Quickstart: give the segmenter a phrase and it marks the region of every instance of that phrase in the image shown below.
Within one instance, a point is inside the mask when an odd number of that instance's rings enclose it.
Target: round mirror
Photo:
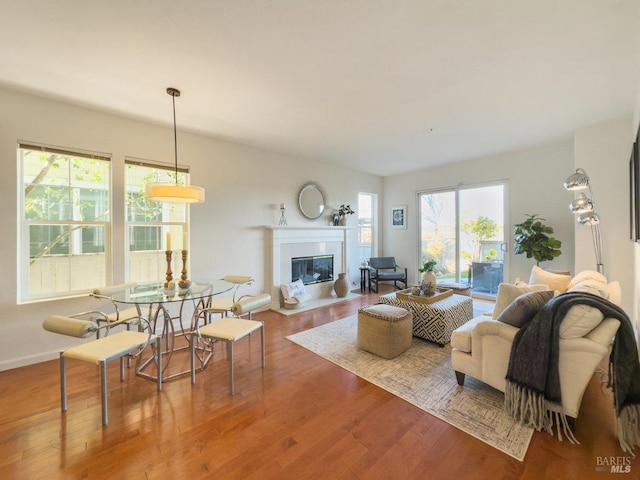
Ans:
[[[323,213],[325,209],[325,198],[323,193],[319,186],[310,182],[302,188],[299,195],[299,207],[302,213],[306,218],[313,219],[319,218]]]

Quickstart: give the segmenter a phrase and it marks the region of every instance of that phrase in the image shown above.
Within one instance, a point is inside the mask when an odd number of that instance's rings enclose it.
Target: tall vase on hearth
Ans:
[[[340,298],[346,297],[349,291],[349,282],[346,277],[346,273],[339,273],[338,278],[334,283],[334,290],[337,296]]]

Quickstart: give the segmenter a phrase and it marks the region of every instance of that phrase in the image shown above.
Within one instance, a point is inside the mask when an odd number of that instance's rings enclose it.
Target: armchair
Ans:
[[[608,353],[612,341],[620,324],[618,319],[595,317],[586,310],[576,310],[570,319],[571,309],[560,326],[559,355],[559,373],[562,390],[562,413],[577,419],[583,395],[590,380],[599,364]],[[503,392],[506,388],[506,376],[509,364],[512,344],[518,328],[493,318],[490,314],[478,316],[455,330],[451,338],[452,351],[451,360],[459,386],[464,384],[465,375],[469,375]],[[610,302],[619,303],[619,282],[612,282],[608,284]]]
[[[398,289],[398,282],[403,283],[405,288],[407,288],[407,268],[403,269],[396,264],[395,257],[373,257],[369,259],[370,273],[370,287],[373,292],[378,293],[378,283],[381,281],[393,281],[395,289]]]

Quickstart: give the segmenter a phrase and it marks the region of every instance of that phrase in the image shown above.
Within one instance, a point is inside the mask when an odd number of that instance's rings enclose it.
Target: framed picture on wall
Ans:
[[[390,227],[393,229],[407,229],[407,205],[402,205],[400,206],[392,206],[390,216],[391,220]]]

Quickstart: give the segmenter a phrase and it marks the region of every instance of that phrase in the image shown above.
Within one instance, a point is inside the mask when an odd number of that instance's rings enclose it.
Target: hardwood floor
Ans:
[[[613,400],[595,375],[586,393],[575,431],[581,445],[561,442],[546,433],[536,432],[524,462],[518,461],[285,339],[287,335],[354,314],[360,306],[377,302],[376,293],[345,302],[286,317],[272,311],[256,314],[266,325],[267,367],[261,370],[258,338],[240,341],[236,349],[236,395],[230,397],[224,348],[217,348],[214,363],[191,384],[188,376],[166,383],[159,395],[153,382],[131,375],[120,384],[117,363],[110,366],[109,377],[110,425],[101,426],[98,367],[78,362],[69,362],[69,409],[62,415],[59,405],[59,377],[57,360],[0,373],[0,479],[110,479],[184,479],[207,478],[230,479],[406,479],[495,479],[607,479],[611,474],[596,472],[597,457],[623,456],[614,433]],[[637,478],[640,462],[633,460],[629,478]]]

